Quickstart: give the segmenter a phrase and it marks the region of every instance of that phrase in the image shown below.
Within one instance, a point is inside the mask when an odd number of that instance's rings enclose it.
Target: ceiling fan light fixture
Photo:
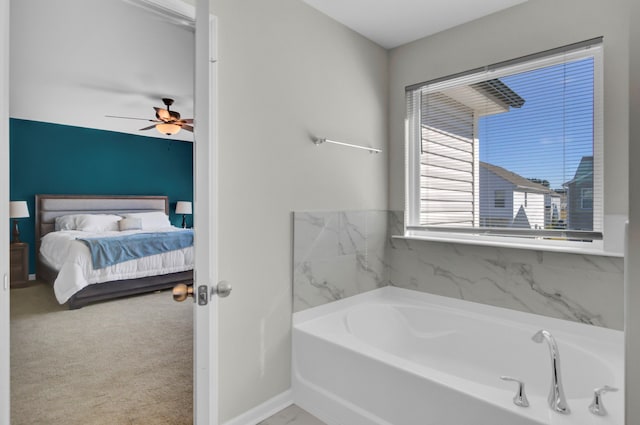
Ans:
[[[157,131],[163,134],[169,135],[173,135],[177,133],[181,130],[181,126],[176,124],[166,123],[160,123],[162,124],[157,124],[155,127]]]
[[[141,120],[155,123],[139,129],[139,131],[146,131],[155,128],[159,133],[170,136],[176,134],[182,130],[194,133],[194,122],[193,118],[182,119],[180,113],[169,109],[173,103],[173,99],[167,98],[162,99],[167,109],[165,109],[158,107],[152,107],[155,111],[155,119],[136,118],[132,117],[107,115],[108,117]]]

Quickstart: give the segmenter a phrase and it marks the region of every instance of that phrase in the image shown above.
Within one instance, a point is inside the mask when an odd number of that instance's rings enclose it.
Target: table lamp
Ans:
[[[13,238],[12,243],[21,243],[19,236],[20,234],[17,219],[22,218],[26,218],[30,217],[27,202],[25,201],[10,201],[10,216],[13,220]]]
[[[178,201],[176,205],[176,211],[175,209],[176,214],[182,214],[182,228],[186,228],[186,216],[187,214],[191,215],[192,213],[192,203],[189,201]]]

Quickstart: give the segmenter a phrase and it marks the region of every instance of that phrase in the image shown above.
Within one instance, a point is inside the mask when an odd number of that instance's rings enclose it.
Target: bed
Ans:
[[[130,216],[147,216],[161,213],[168,216],[169,210],[168,196],[129,196],[71,195],[51,195],[39,194],[35,197],[36,202],[35,229],[36,264],[36,279],[52,284],[59,303],[68,303],[69,309],[81,308],[89,303],[171,288],[179,283],[193,284],[193,246],[183,248],[179,251],[153,255],[145,259],[131,260],[112,266],[118,273],[80,272],[79,269],[89,269],[86,265],[77,265],[88,260],[59,257],[63,254],[84,252],[90,259],[89,248],[80,241],[73,240],[80,236],[69,230],[56,231],[56,217],[59,225],[69,216],[80,215],[84,218],[101,218],[109,215]],[[181,263],[173,265],[166,256],[180,258]],[[49,247],[50,240],[57,240],[64,245]],[[70,272],[66,269],[75,262],[75,270]],[[143,232],[133,230],[122,233],[130,233]],[[61,241],[63,233],[68,242]],[[92,233],[85,233],[90,237],[97,236]],[[118,272],[127,269],[125,274]],[[176,231],[181,229],[164,229]],[[79,276],[85,273],[89,275]]]

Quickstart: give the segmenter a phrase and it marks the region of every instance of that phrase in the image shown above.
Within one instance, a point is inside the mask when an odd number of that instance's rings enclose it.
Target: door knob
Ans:
[[[185,300],[189,297],[193,297],[193,285],[179,284],[172,289],[173,299],[178,302],[181,302]]]
[[[216,287],[212,288],[212,295],[216,294],[220,297],[222,298],[227,297],[230,293],[232,289],[232,287],[230,283],[226,281],[220,281],[217,285]]]

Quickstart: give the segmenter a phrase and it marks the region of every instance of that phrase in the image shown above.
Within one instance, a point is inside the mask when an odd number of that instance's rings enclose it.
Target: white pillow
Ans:
[[[76,230],[77,226],[76,225],[76,221],[77,214],[72,215],[68,215],[60,216],[55,218],[55,231],[68,230]]]
[[[118,231],[118,223],[122,218],[121,216],[109,214],[85,214],[83,215],[78,215],[75,220],[76,224],[76,229],[79,230],[89,232],[95,232]]]
[[[142,219],[138,218],[131,217],[127,218],[124,218],[118,222],[118,226],[120,231],[133,230],[138,230],[142,229]]]
[[[165,213],[161,212],[147,212],[145,213],[132,213],[124,214],[124,218],[136,218],[141,219],[142,223],[142,230],[153,229],[157,229],[171,227],[171,223],[170,223],[169,218]]]

